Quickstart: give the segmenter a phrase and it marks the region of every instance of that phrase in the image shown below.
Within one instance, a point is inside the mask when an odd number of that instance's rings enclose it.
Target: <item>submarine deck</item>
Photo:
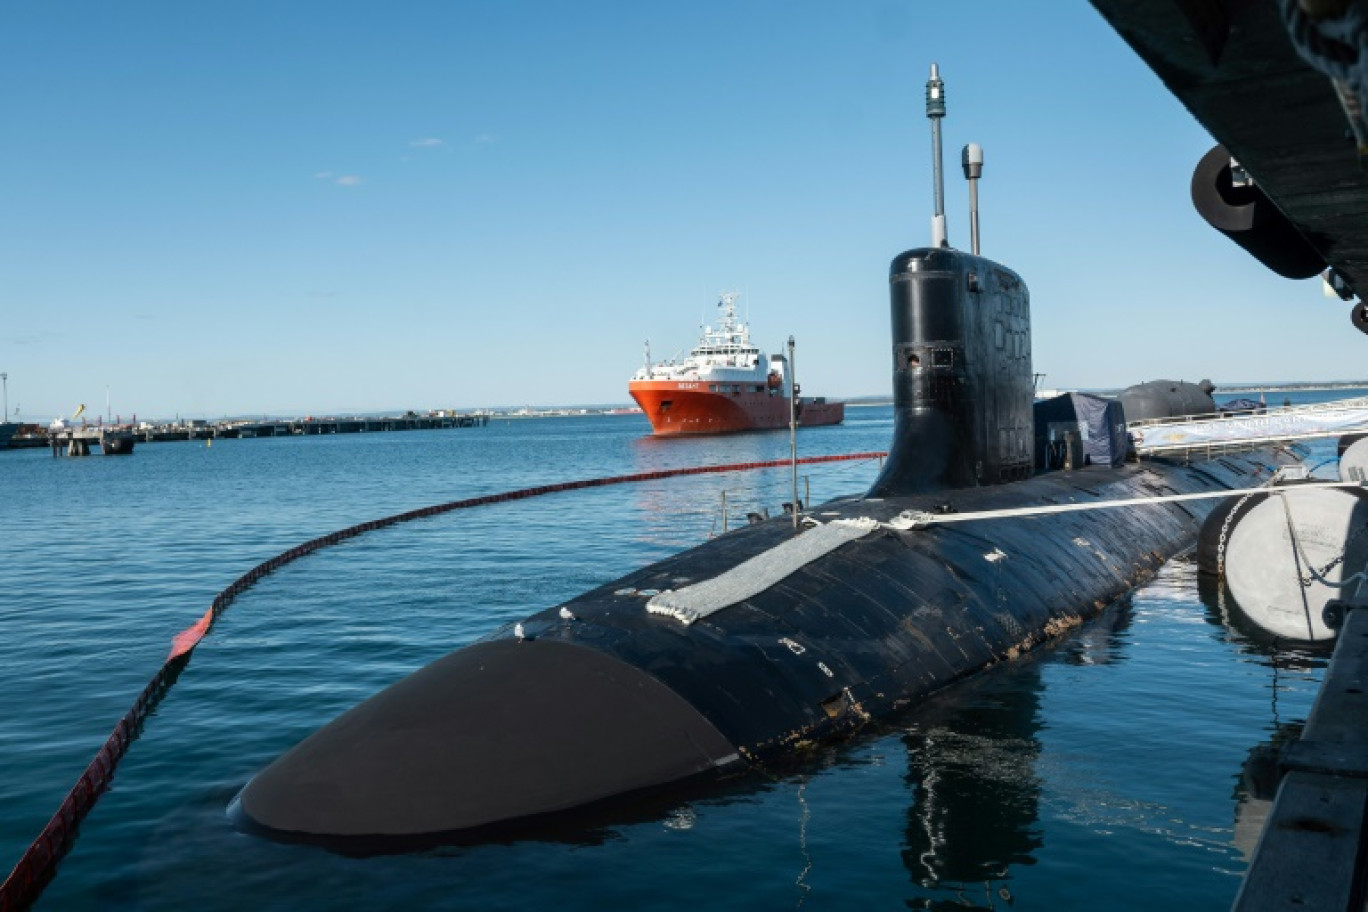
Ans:
[[[1164,560],[1187,547],[1214,501],[1156,504],[1084,516],[1078,513],[1000,519],[913,531],[888,525],[906,510],[973,512],[1240,488],[1264,483],[1274,470],[1271,460],[1235,456],[1192,465],[1153,462],[1038,476],[1029,482],[885,499],[843,498],[813,510],[815,522],[874,520],[877,527],[728,606],[690,623],[649,610],[660,594],[715,579],[795,538],[790,518],[780,517],[740,529],[530,617],[522,626],[523,636],[584,645],[638,666],[694,705],[747,759],[761,760],[801,742],[840,735],[877,716],[910,704],[980,668],[1010,658],[1093,615],[1156,572]],[[507,627],[489,639],[515,637]]]
[[[1190,547],[1216,500],[1155,501],[1169,495],[1210,493],[1258,486],[1271,478],[1279,456],[1264,449],[1191,465],[1158,461],[1050,474],[1011,484],[899,497],[836,499],[811,511],[812,526],[797,530],[782,516],[739,529],[512,624],[420,670],[354,708],[306,739],[252,780],[236,800],[233,816],[244,828],[290,840],[345,844],[423,840],[455,842],[479,833],[769,763],[817,742],[838,739],[987,667],[1009,660],[1092,617],[1153,575],[1168,558]],[[697,616],[652,611],[649,604],[664,592],[714,581],[753,561],[815,542],[810,560],[786,567],[761,586],[741,586]],[[897,521],[905,511],[974,513],[1140,500],[1124,509],[1084,510],[913,527]],[[823,530],[840,519],[861,533],[824,542]]]

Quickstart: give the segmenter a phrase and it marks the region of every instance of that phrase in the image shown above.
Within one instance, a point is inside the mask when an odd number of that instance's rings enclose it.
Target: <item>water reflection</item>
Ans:
[[[901,857],[916,886],[935,892],[918,898],[911,907],[931,909],[970,906],[989,908],[1011,896],[1005,885],[1011,866],[1033,863],[1033,853],[1044,845],[1037,821],[1041,782],[1034,768],[1040,753],[1040,693],[1043,688],[1038,661],[1027,661],[1007,674],[988,675],[962,686],[952,698],[936,700],[904,738],[908,759],[907,781],[912,798]]]
[[[1223,581],[1206,574],[1199,574],[1197,587],[1199,598],[1206,610],[1206,621],[1220,629],[1250,660],[1269,669],[1269,740],[1253,745],[1241,767],[1232,796],[1235,802],[1233,842],[1247,864],[1252,858],[1280,781],[1279,760],[1286,746],[1300,737],[1305,719],[1282,720],[1278,697],[1289,676],[1305,677],[1325,669],[1333,650],[1333,640],[1313,643],[1285,640],[1266,631],[1251,620],[1240,608]]]
[[[964,683],[921,708],[903,739],[908,758],[907,786],[912,797],[901,858],[919,892],[907,904],[918,909],[1003,908],[1015,902],[1010,885],[1013,867],[1033,865],[1044,846],[1044,832],[1038,816],[1043,784],[1037,765],[1041,755],[1043,671],[1046,661],[1079,666],[1112,665],[1125,659],[1133,609],[1126,599],[1054,647]]]
[[[1324,669],[1333,650],[1333,640],[1316,642],[1290,641],[1267,632],[1249,618],[1236,602],[1224,582],[1209,574],[1197,574],[1197,590],[1199,599],[1206,610],[1206,621],[1223,631],[1231,642],[1239,646],[1244,654],[1259,657],[1260,663],[1275,670],[1303,672]]]
[[[1103,616],[1077,630],[1071,637],[1059,645],[1058,654],[1062,661],[1069,665],[1097,666],[1115,664],[1125,659],[1133,613],[1129,594],[1121,602],[1107,610]]]
[[[1251,748],[1238,776],[1234,790],[1235,810],[1233,841],[1246,863],[1251,862],[1280,781],[1279,761],[1284,747],[1299,738],[1304,727],[1301,721],[1275,724],[1271,740],[1260,743]]]

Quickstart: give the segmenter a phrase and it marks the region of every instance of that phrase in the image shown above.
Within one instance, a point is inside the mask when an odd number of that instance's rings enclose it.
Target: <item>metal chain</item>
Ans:
[[[1300,582],[1303,588],[1309,588],[1312,582],[1318,577],[1323,577],[1330,571],[1342,563],[1347,557],[1348,551],[1351,545],[1368,530],[1368,522],[1361,526],[1345,540],[1344,550],[1317,572],[1313,569],[1307,574],[1300,577]]]
[[[1218,539],[1217,560],[1217,573],[1218,579],[1224,579],[1224,555],[1226,550],[1229,531],[1234,518],[1246,502],[1258,492],[1252,492],[1245,495],[1237,503],[1227,514],[1222,524]]]

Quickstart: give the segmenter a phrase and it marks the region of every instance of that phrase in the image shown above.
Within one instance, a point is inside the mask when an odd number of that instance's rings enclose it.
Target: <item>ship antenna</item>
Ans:
[[[939,75],[938,64],[932,63],[930,69],[930,77],[926,85],[926,114],[931,123],[932,136],[933,182],[935,208],[932,223],[932,247],[948,247],[944,202],[940,120],[946,116],[944,85]]]
[[[969,184],[971,247],[972,255],[979,256],[980,250],[978,199],[978,181],[982,174],[983,160],[983,149],[976,143],[971,142],[964,147],[962,153],[962,164],[966,180]]]

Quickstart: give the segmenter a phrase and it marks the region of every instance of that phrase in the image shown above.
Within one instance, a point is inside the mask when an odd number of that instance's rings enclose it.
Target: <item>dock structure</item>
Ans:
[[[1249,868],[1233,907],[1236,912],[1269,912],[1294,909],[1363,910],[1368,896],[1368,617],[1368,598],[1333,602],[1326,608],[1343,618],[1330,663],[1300,739],[1287,746],[1278,763],[1282,779]]]
[[[0,450],[50,447],[54,455],[84,456],[90,454],[93,446],[99,446],[104,454],[132,453],[134,443],[243,438],[302,436],[480,427],[488,426],[491,414],[479,412],[468,414],[441,414],[370,417],[314,417],[283,419],[202,421],[197,420],[163,424],[142,424],[136,427],[124,424],[51,427],[45,432],[15,437],[0,445]]]
[[[240,428],[239,436],[283,436],[289,434],[331,434],[456,428],[467,427],[482,427],[488,424],[488,415],[449,415],[445,416],[418,416],[359,418],[312,418],[299,421],[279,422],[245,425]],[[221,436],[231,436],[231,431]]]
[[[132,431],[118,428],[86,427],[50,431],[48,437],[53,456],[65,455],[73,457],[90,455],[92,445],[98,446],[103,455],[127,455],[133,452],[136,438]]]
[[[251,438],[320,435],[477,427],[485,427],[488,422],[488,414],[465,415],[372,417],[333,417],[278,420],[220,422],[140,429],[136,433],[148,442],[223,438]]]

